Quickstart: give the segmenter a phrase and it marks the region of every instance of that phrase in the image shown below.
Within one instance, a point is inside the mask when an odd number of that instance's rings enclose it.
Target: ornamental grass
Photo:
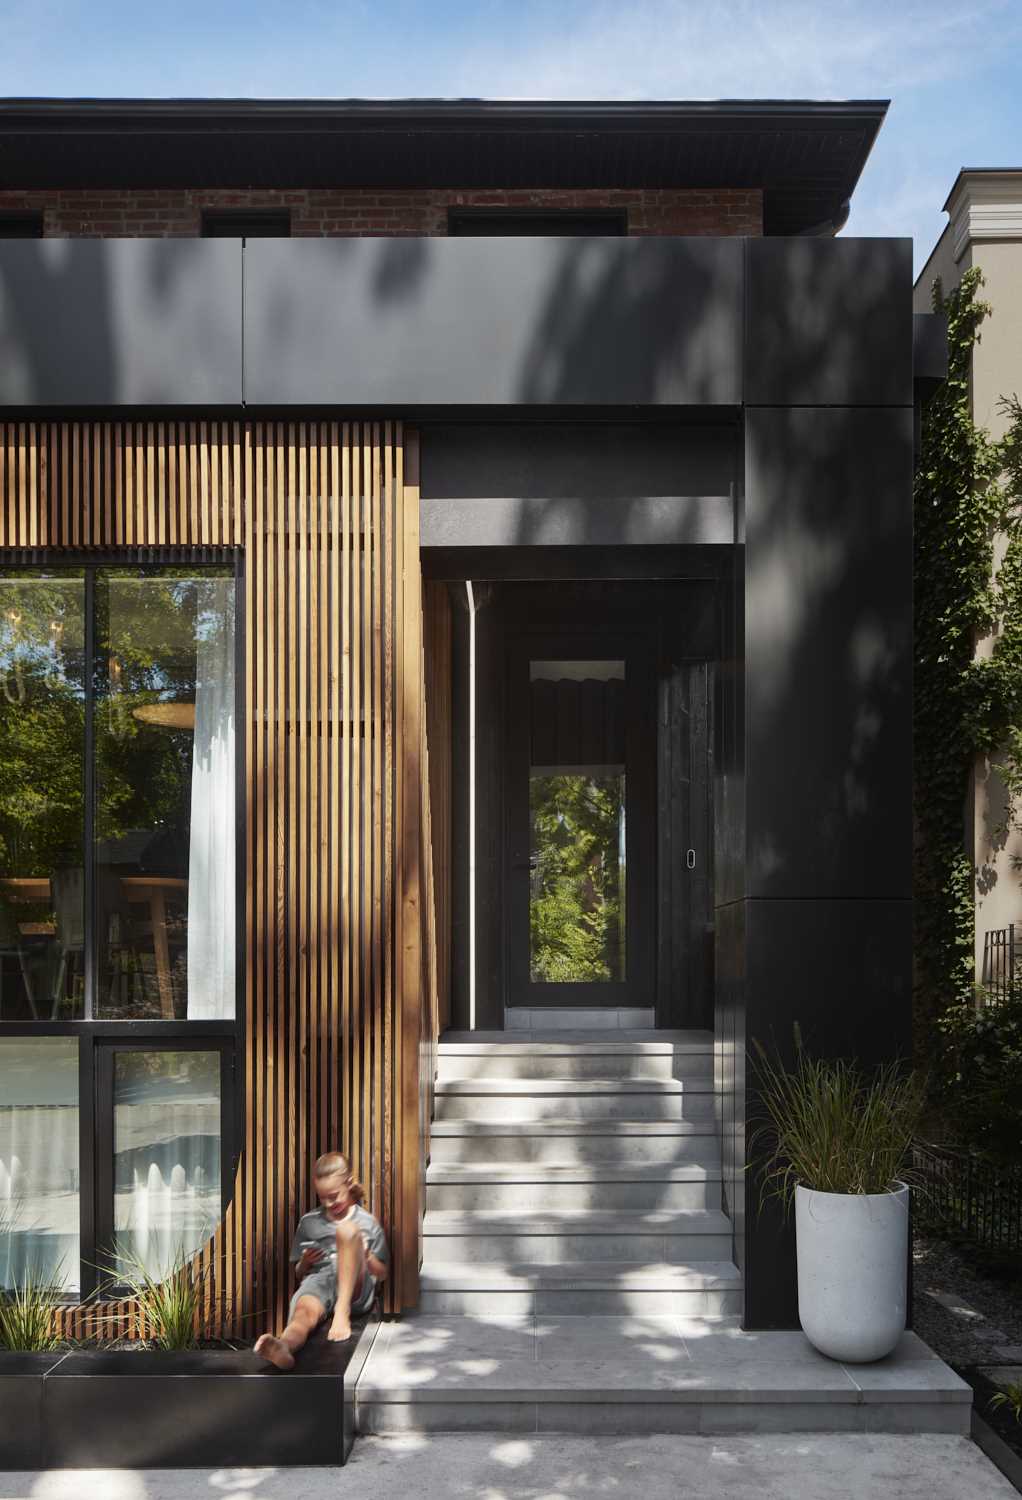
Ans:
[[[809,1056],[796,1027],[794,1064],[789,1067],[755,1041],[755,1071],[759,1105],[758,1119],[752,1135],[753,1150],[763,1164],[763,1195],[779,1197],[790,1208],[797,1186],[828,1193],[854,1195],[885,1193],[906,1177],[907,1166],[924,1107],[926,1093],[921,1079],[894,1062],[867,1072],[854,1059],[825,1060]]]

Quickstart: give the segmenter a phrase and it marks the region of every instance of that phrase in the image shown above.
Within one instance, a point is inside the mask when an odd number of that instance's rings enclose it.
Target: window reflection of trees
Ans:
[[[207,581],[225,572],[163,569],[157,574],[114,569],[97,571],[95,594],[95,842],[99,969],[94,1010],[100,1016],[186,1017],[189,849],[198,661],[215,662],[234,647],[234,587],[222,589],[211,608]],[[84,931],[86,670],[84,573],[21,571],[0,577],[0,1020],[72,1019],[84,1015]],[[124,876],[163,878],[158,924],[167,952],[159,975],[153,949],[157,916],[124,892]]]
[[[624,774],[573,774],[561,769],[552,774],[531,773],[530,782],[532,870],[530,885],[530,976],[533,982],[574,983],[622,981],[624,977],[624,863],[623,857]]]

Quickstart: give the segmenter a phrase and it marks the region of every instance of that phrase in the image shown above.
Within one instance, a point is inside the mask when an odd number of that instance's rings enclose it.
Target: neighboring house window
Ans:
[[[43,236],[43,214],[34,212],[14,212],[0,214],[0,238],[39,238]]]
[[[0,568],[0,1287],[14,1285],[28,1272],[57,1278],[71,1295],[94,1288],[97,1264],[142,1264],[155,1275],[206,1243],[220,1219],[230,1177],[239,935],[239,868],[236,579],[232,568],[199,566],[89,566],[74,569]]]
[[[288,209],[275,210],[213,210],[203,211],[201,233],[203,237],[239,237],[250,238],[265,237],[274,238],[291,236],[291,215]]]
[[[623,236],[627,234],[627,216],[625,212],[611,211],[590,213],[499,210],[450,209],[448,216],[448,235],[453,236]]]

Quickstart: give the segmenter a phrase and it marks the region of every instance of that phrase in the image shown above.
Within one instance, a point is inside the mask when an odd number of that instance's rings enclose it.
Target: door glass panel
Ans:
[[[626,833],[625,816],[625,665],[623,661],[538,660],[530,662],[529,875],[530,980],[539,983],[584,983],[623,982],[626,977],[625,922]]]
[[[49,1283],[67,1294],[77,1292],[80,1285],[78,1045],[73,1037],[0,1038],[0,1288],[23,1286],[29,1281]]]
[[[115,1053],[113,1074],[114,1228],[113,1264],[160,1278],[206,1243],[217,1227],[221,1212],[221,1095],[219,1050],[123,1050]]]
[[[0,1020],[77,1020],[84,1009],[84,722],[84,579],[80,576],[9,575],[0,578]]]
[[[97,576],[96,840],[97,984],[94,1013],[99,1018],[230,1019],[235,1010],[235,698],[234,581],[230,575],[107,571]]]

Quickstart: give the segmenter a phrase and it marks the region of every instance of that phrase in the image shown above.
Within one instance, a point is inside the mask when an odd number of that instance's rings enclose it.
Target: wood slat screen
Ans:
[[[417,437],[397,423],[0,423],[0,548],[87,548],[230,545],[245,549],[246,895],[247,960],[244,1059],[244,1138],[233,1199],[216,1237],[196,1259],[206,1308],[223,1331],[244,1337],[281,1320],[295,1283],[286,1258],[296,1219],[316,1201],[311,1170],[318,1153],[346,1150],[391,1243],[393,1269],[384,1289],[384,1311],[397,1312],[416,1304],[424,1172],[438,1022],[438,972],[449,973],[449,958],[438,950],[427,765]],[[137,1333],[129,1311],[122,1305],[65,1312],[65,1329],[81,1331],[105,1313]],[[435,632],[443,607],[432,603],[428,628]],[[449,784],[440,822],[449,824]]]
[[[0,548],[85,548],[241,545],[243,538],[242,459],[243,423],[223,421],[0,423]]]

